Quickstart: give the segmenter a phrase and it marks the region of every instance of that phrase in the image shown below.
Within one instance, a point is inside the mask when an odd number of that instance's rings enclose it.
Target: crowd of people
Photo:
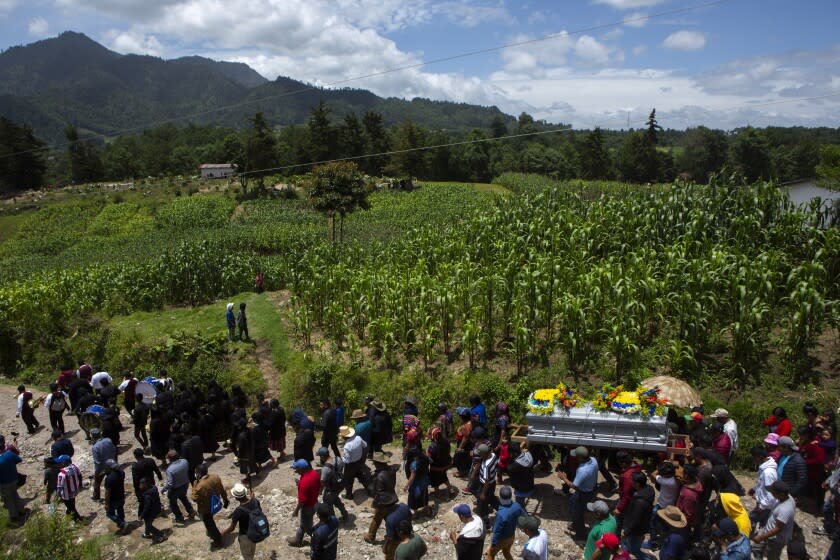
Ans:
[[[41,429],[36,413],[40,404],[48,411],[53,440],[44,462],[45,502],[62,508],[73,520],[84,520],[75,503],[89,476],[92,500],[100,502],[119,535],[127,531],[125,468],[129,469],[143,535],[158,544],[168,537],[154,522],[168,510],[178,525],[200,518],[213,550],[225,548],[225,536],[236,531],[241,558],[251,560],[259,543],[269,537],[271,524],[255,492],[261,474],[288,460],[297,477],[296,532],[287,539],[289,547],[309,546],[312,560],[336,559],[340,527],[352,519],[343,501],[355,499],[357,481],[374,513],[363,539],[373,545],[384,523],[383,555],[386,560],[422,558],[429,548],[412,523],[438,515],[430,494],[443,495],[442,503],[464,496],[452,510],[462,526],[448,535],[457,560],[518,556],[527,560],[547,560],[550,536],[529,506],[535,493],[536,470],[556,471],[556,494],[567,501],[570,538],[580,543],[584,560],[636,559],[699,560],[717,556],[723,560],[778,559],[786,548],[789,558],[807,558],[802,541],[793,539],[798,511],[809,508],[822,513],[824,525],[813,532],[833,538],[827,559],[840,560],[840,470],[837,466],[835,414],[805,405],[806,424],[795,430],[783,409],[777,407],[766,421],[767,437],[747,450],[757,469],[754,486],[745,490],[729,469],[734,454],[743,452],[737,424],[723,408],[706,417],[700,407],[684,418],[669,410],[669,428],[689,441],[683,454],[634,456],[627,451],[531,445],[513,436],[510,410],[500,401],[490,413],[478,395],[469,396],[469,406],[451,408],[438,403],[436,417],[424,430],[416,398],[407,395],[396,413],[374,396],[365,397],[363,408],[348,411],[341,400],[321,399],[318,414],[310,416],[300,407],[287,414],[276,398],[250,397],[236,385],[227,390],[212,381],[203,388],[170,381],[162,371],[153,400],[137,391],[137,380],[128,372],[116,387],[109,375],[83,363],[74,371],[64,371],[39,400],[24,386],[18,387],[17,412],[30,434]],[[26,514],[17,490],[26,480],[17,470],[21,450],[2,439],[0,443],[0,495],[13,523],[23,524]],[[75,415],[91,444],[92,473],[82,472],[74,461],[74,445],[65,435],[64,414]],[[210,468],[220,453],[233,453],[241,477],[231,488]],[[118,401],[132,421],[136,445],[129,458],[119,456],[125,445]],[[215,516],[233,503],[228,525],[220,529]],[[517,530],[524,536],[522,550],[513,551]],[[752,496],[756,505],[748,512],[741,497]],[[295,433],[288,458],[286,436],[289,428]],[[406,482],[398,489],[398,471],[402,470]]]

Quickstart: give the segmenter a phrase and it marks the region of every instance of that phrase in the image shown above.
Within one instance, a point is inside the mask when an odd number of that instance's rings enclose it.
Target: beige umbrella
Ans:
[[[641,385],[646,388],[658,388],[660,391],[659,396],[668,400],[670,404],[679,407],[690,407],[702,405],[702,398],[699,393],[686,382],[671,376],[662,375],[649,378],[641,382]]]

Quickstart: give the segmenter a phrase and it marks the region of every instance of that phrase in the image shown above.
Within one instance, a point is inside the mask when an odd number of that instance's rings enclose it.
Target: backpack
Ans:
[[[67,404],[63,393],[59,392],[60,393],[53,393],[50,408],[51,411],[62,412],[67,408]]]
[[[333,464],[333,470],[335,478],[334,481],[335,485],[341,487],[344,481],[345,463],[340,457],[336,457]]]
[[[270,534],[270,530],[268,521],[262,510],[258,501],[254,500],[254,503],[249,510],[248,528],[246,537],[254,543],[258,543],[266,539]]]

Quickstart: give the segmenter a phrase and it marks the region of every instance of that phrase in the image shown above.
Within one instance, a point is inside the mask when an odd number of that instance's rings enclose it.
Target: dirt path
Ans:
[[[308,559],[308,548],[297,549],[286,546],[285,538],[294,534],[297,524],[291,515],[294,508],[296,491],[294,476],[287,461],[255,480],[255,491],[271,523],[272,536],[257,547],[257,559]],[[37,410],[36,416],[46,428],[33,435],[27,435],[21,420],[14,417],[16,391],[14,385],[0,384],[0,401],[7,405],[0,407],[0,432],[10,437],[12,431],[20,432],[18,443],[24,459],[20,471],[28,475],[28,481],[20,493],[31,511],[47,511],[41,486],[41,457],[48,454],[50,446],[47,413],[42,407]],[[536,496],[528,503],[528,511],[541,517],[550,537],[550,557],[566,560],[579,560],[582,550],[565,533],[568,520],[568,497],[554,495],[552,491],[558,479],[551,473],[538,472]],[[233,537],[228,537],[225,549],[210,552],[202,523],[198,521],[174,527],[171,516],[157,519],[156,526],[169,532],[169,540],[153,550],[190,560],[239,558],[238,547]],[[74,461],[80,468],[85,479],[85,488],[77,498],[77,508],[88,521],[82,532],[86,536],[109,535],[116,527],[104,516],[104,506],[91,500],[89,486],[93,471],[89,445],[73,416],[65,416],[65,423],[76,450]],[[362,538],[373,514],[367,494],[357,487],[353,502],[345,501],[353,522],[340,530],[339,553],[343,560],[369,560],[382,557],[381,547],[367,544]],[[432,501],[438,509],[438,515],[433,520],[419,520],[414,528],[429,543],[428,559],[448,559],[453,557],[453,550],[446,536],[449,530],[457,528],[458,522],[451,510],[458,502],[473,503],[470,498],[462,495],[453,498],[433,497]],[[128,535],[107,539],[102,551],[105,559],[128,559],[149,546],[149,541],[140,537],[141,530],[136,520],[136,502],[127,479],[128,497],[125,510],[132,529]],[[797,512],[797,522],[803,529],[809,553],[815,558],[824,558],[830,543],[828,538],[814,536],[810,531],[819,522],[815,516]],[[240,479],[231,453],[226,453],[210,464],[210,471],[220,475],[228,489]],[[128,472],[132,459],[130,451],[134,446],[130,419],[124,414],[122,420],[127,429],[123,433],[120,460]],[[229,508],[216,516],[220,529],[228,525]],[[402,501],[406,500],[404,476],[400,473],[397,486]],[[265,372],[275,372],[268,353],[259,361],[268,360]],[[521,550],[524,540],[519,532],[514,550]],[[749,488],[753,475],[747,475],[740,480]],[[289,433],[287,451],[291,453],[293,434]],[[744,497],[745,506],[751,510],[754,501]],[[453,477],[452,483],[460,488],[464,482]],[[610,495],[603,498],[613,502],[617,496]],[[392,449],[395,460],[399,457],[398,449]],[[378,535],[381,543],[384,528],[380,528]]]

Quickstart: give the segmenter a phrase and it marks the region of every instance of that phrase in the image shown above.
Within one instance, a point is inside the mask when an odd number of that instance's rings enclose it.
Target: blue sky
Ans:
[[[24,44],[71,30],[85,33],[115,51],[172,58],[194,54],[246,63],[270,79],[282,75],[321,85],[485,49],[489,52],[352,81],[342,85],[369,89],[383,96],[422,97],[495,105],[513,115],[525,110],[538,118],[585,128],[596,126],[615,128],[640,125],[654,106],[662,125],[678,129],[701,124],[729,129],[748,124],[760,126],[775,125],[840,126],[840,38],[834,28],[840,19],[840,1],[726,0],[710,5],[709,0],[568,0],[515,2],[503,0],[157,0],[0,0],[0,47]],[[499,49],[503,45],[524,42],[528,44]]]

